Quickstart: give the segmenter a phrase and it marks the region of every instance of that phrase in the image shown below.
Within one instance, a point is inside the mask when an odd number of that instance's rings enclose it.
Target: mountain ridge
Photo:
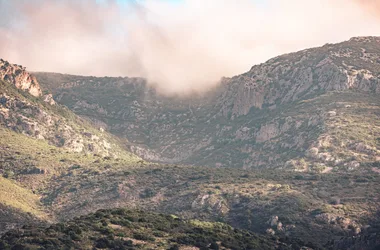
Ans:
[[[262,64],[254,66],[247,72],[239,76],[223,79],[219,87],[208,95],[192,100],[161,97],[140,78],[102,78],[59,75],[60,80],[55,81],[53,76],[45,73],[35,73],[44,86],[51,89],[57,100],[82,116],[106,127],[113,133],[130,141],[131,150],[145,159],[160,162],[242,167],[246,168],[257,167],[264,164],[276,165],[293,159],[283,157],[279,160],[261,160],[269,157],[260,152],[261,144],[269,144],[263,148],[272,148],[271,140],[286,133],[293,127],[299,127],[306,122],[318,131],[318,127],[324,127],[323,122],[331,110],[327,110],[317,116],[290,120],[283,116],[278,122],[276,111],[283,110],[288,107],[288,114],[296,103],[332,92],[365,92],[370,95],[379,92],[380,63],[378,62],[380,37],[359,37],[337,44],[328,44],[322,47],[309,49],[276,57]],[[313,143],[307,137],[302,136],[297,140],[289,143],[289,138],[279,139],[282,145],[303,145],[295,147],[301,156]],[[218,150],[224,155],[225,162],[219,162]],[[230,150],[234,151],[240,158],[227,155]],[[118,103],[116,108],[109,100]],[[275,120],[268,120],[272,113]],[[50,88],[49,84],[56,83],[55,87]]]

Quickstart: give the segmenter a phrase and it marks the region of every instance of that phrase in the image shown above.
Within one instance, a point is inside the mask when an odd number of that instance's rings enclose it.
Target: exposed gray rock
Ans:
[[[19,65],[13,64],[8,63],[10,62],[5,61],[2,59],[0,59],[0,80],[3,80],[12,84],[17,88],[28,92],[32,95],[37,97],[41,96],[42,92],[38,82],[37,82],[36,78],[25,70],[25,68]]]

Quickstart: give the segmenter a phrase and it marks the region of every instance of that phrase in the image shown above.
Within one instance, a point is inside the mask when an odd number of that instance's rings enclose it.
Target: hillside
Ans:
[[[89,123],[78,117],[66,108],[54,102],[48,95],[42,96],[38,81],[21,66],[11,64],[1,59],[0,78],[0,196],[1,215],[0,234],[11,228],[19,227],[25,223],[45,224],[55,220],[54,211],[48,211],[41,201],[41,194],[46,191],[47,184],[54,180],[55,176],[65,171],[74,164],[87,164],[105,157],[111,161],[117,160],[129,164],[140,161],[140,158],[125,150],[122,142],[113,136],[101,130],[93,128]]]
[[[142,249],[165,249],[179,245],[184,249],[191,246],[201,248],[216,242],[220,249],[286,249],[306,245],[315,249],[347,249],[355,246],[369,248],[378,244],[380,195],[380,124],[378,120],[380,105],[378,93],[380,43],[377,37],[366,37],[281,56],[254,67],[243,75],[223,79],[220,85],[206,96],[182,98],[160,96],[140,78],[102,78],[66,75],[51,73],[36,73],[36,79],[22,67],[1,61],[0,80],[0,234],[3,234],[1,246],[22,247],[17,244],[32,248],[43,244],[47,249],[84,248],[106,248],[133,249],[138,243]],[[4,234],[9,229],[19,229],[26,224],[32,225]],[[113,208],[126,208],[131,210],[108,210]],[[184,219],[177,219],[167,214],[173,214]],[[61,222],[45,229],[49,224]],[[207,234],[200,239],[200,232]],[[149,237],[141,240],[141,234]],[[160,224],[169,226],[161,229]]]
[[[337,44],[330,44],[320,47],[280,56],[253,67],[247,72],[238,76],[223,79],[219,87],[202,96],[188,98],[162,97],[147,85],[144,79],[134,78],[99,78],[46,73],[35,73],[44,88],[52,92],[55,99],[83,117],[87,118],[116,135],[129,140],[131,150],[144,159],[157,162],[245,168],[285,168],[300,171],[322,172],[350,170],[378,160],[379,154],[377,147],[379,130],[377,121],[379,105],[378,101],[380,66],[380,37],[359,37]]]
[[[284,243],[273,237],[259,236],[246,231],[237,230],[223,223],[202,222],[197,220],[186,221],[172,215],[165,215],[120,209],[114,210],[100,210],[93,214],[78,218],[68,222],[54,225],[46,229],[38,228],[26,228],[19,231],[11,231],[4,235],[0,241],[0,249],[33,249],[42,247],[44,249],[172,249],[188,250],[193,249],[263,249],[297,249],[302,246],[292,241],[293,246]]]
[[[378,176],[356,170],[345,176],[329,174],[328,176],[290,172],[265,170],[259,171],[174,165],[153,164],[144,162],[136,158],[116,158],[92,154],[73,152],[66,148],[52,145],[46,140],[38,139],[4,128],[0,130],[2,150],[1,156],[3,180],[0,192],[1,202],[6,209],[2,211],[2,232],[27,224],[42,225],[56,221],[65,221],[76,216],[88,214],[101,208],[126,207],[175,214],[187,219],[198,219],[214,221],[223,221],[236,227],[264,234],[268,233],[312,242],[320,247],[335,237],[348,236],[367,231],[366,227],[376,225],[379,183]]]
[[[194,219],[226,222],[236,227],[264,234],[268,233],[303,240],[320,246],[337,237],[348,236],[367,231],[378,223],[378,213],[380,184],[379,176],[357,170],[347,174],[304,174],[274,170],[264,170],[260,171],[173,165],[153,164],[126,158],[116,159],[72,152],[50,145],[45,141],[35,139],[4,129],[1,132],[3,179],[4,189],[0,189],[1,203],[9,207],[7,215],[1,217],[6,223],[2,224],[2,232],[26,224],[35,223],[39,224],[60,221],[94,212],[100,208],[113,208],[120,207],[135,208],[177,215],[187,219]]]

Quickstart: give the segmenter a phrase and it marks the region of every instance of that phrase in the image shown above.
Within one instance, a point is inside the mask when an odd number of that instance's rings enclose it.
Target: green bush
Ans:
[[[9,179],[13,178],[15,174],[14,173],[12,170],[6,170],[3,175],[4,178],[8,178]]]
[[[155,241],[155,238],[149,235],[140,233],[135,233],[133,236],[133,238],[137,240],[148,241]]]
[[[155,190],[154,190],[150,188],[146,188],[140,195],[141,198],[150,198],[155,196],[156,194]]]

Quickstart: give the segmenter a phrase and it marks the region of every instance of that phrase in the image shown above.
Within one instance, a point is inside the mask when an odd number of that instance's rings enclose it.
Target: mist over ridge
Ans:
[[[340,0],[334,1],[269,0],[264,5],[250,0],[222,0],[184,0],[176,3],[154,0],[138,1],[122,6],[115,1],[108,1],[102,4],[90,0],[76,1],[71,0],[59,1],[38,0],[38,4],[20,0],[10,1],[2,0],[0,4],[0,9],[4,9],[4,17],[0,25],[0,56],[9,60],[20,63],[33,71],[47,71],[82,75],[111,76],[138,76],[147,78],[149,83],[165,94],[187,94],[195,92],[204,92],[216,85],[221,77],[225,76],[229,77],[246,71],[254,64],[261,63],[274,56],[330,42],[345,40],[355,36],[380,34],[379,1]]]

